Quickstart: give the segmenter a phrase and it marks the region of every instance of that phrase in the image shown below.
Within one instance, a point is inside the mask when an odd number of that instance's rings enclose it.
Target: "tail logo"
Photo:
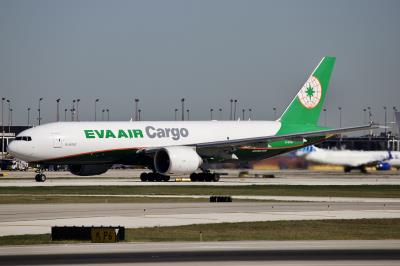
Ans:
[[[298,94],[298,98],[301,104],[305,107],[309,109],[311,109],[318,105],[321,99],[322,94],[322,90],[321,85],[319,81],[316,77],[312,76],[310,76],[310,77],[300,90]]]

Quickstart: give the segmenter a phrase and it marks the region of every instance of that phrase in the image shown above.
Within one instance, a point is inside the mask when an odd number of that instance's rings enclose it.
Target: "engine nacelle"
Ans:
[[[69,165],[69,170],[72,174],[80,176],[84,176],[99,175],[104,173],[112,166],[110,165],[96,164],[98,165]]]
[[[193,148],[184,146],[172,146],[163,148],[157,151],[154,158],[154,163],[155,169],[158,173],[165,174],[187,174],[195,172],[199,168],[203,162],[201,158]]]

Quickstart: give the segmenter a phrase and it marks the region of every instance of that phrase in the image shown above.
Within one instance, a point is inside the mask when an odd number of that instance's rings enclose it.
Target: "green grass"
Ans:
[[[400,198],[400,185],[382,185],[338,186],[331,186],[271,185],[251,185],[247,186],[90,186],[78,187],[74,186],[58,187],[0,187],[0,196],[3,194],[34,194],[38,195],[57,194],[77,194],[94,195],[98,194],[115,195],[141,195],[145,194],[156,195],[254,195],[277,196],[313,196],[358,197],[389,197]]]
[[[210,224],[167,227],[132,229],[127,230],[126,237],[127,241],[144,241],[148,242],[173,241],[199,241],[201,232],[203,241],[229,241],[252,240],[357,240],[396,239],[400,239],[400,219],[362,219],[358,220],[316,220],[294,221],[278,221],[256,222],[233,223]]]
[[[400,219],[358,219],[356,220],[315,220],[293,221],[274,221],[212,224],[194,225],[167,227],[160,227],[129,229],[126,230],[126,241],[131,242],[151,242],[174,241],[200,241],[200,231],[202,236],[202,241],[231,241],[254,240],[369,240],[400,239]],[[77,241],[58,241],[52,242],[49,234],[41,234],[39,235],[29,235],[7,236],[0,237],[0,245],[13,245],[48,244],[55,243],[59,244],[70,243],[77,243]]]
[[[0,245],[4,246],[5,245],[30,245],[43,244],[47,244],[51,243],[51,241],[50,234],[33,234],[31,235],[21,235],[1,236],[0,239]]]

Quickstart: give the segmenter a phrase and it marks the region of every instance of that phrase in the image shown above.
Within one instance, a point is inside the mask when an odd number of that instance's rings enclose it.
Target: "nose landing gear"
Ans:
[[[35,181],[38,182],[45,182],[46,180],[46,174],[45,176],[44,171],[41,167],[37,172],[37,174],[35,176]]]

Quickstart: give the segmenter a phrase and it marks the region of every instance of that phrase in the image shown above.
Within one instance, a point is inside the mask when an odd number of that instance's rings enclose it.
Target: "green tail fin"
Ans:
[[[312,73],[303,86],[279,119],[282,125],[295,124],[300,125],[317,126],[321,111],[324,104],[326,94],[336,58],[334,57],[324,57]]]

